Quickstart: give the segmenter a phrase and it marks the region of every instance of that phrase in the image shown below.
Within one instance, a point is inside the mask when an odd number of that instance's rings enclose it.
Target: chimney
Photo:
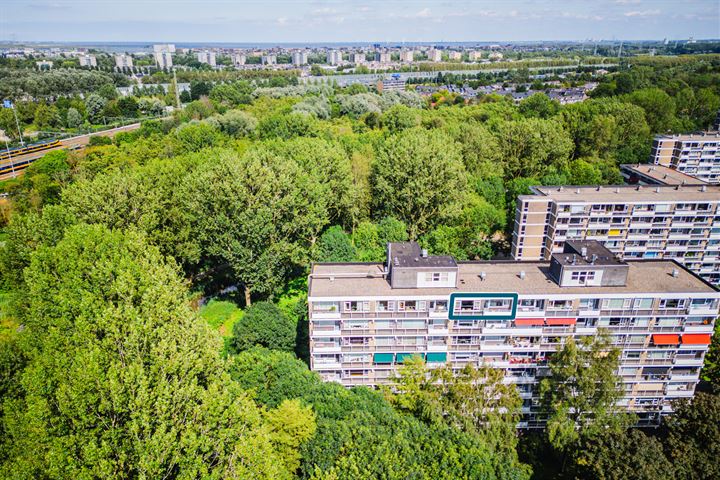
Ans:
[[[421,254],[421,255],[423,258],[427,258],[428,256],[428,250],[426,249],[422,249]]]

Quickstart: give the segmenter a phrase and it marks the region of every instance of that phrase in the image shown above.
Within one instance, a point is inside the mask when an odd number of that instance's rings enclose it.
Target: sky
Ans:
[[[123,0],[0,0],[0,40],[25,41],[79,41],[250,42],[398,42],[580,40],[720,38],[720,0],[475,0],[324,0],[308,1],[286,0]]]

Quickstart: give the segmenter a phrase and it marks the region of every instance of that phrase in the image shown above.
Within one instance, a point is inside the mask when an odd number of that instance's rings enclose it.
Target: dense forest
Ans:
[[[306,274],[311,261],[382,261],[386,242],[415,239],[434,254],[451,254],[460,259],[484,259],[507,252],[516,196],[539,184],[607,184],[621,182],[618,164],[646,161],[654,133],[703,129],[712,124],[720,104],[720,58],[702,57],[639,59],[604,78],[589,101],[562,106],[539,93],[519,103],[493,94],[469,103],[447,93],[429,101],[411,91],[376,93],[361,86],[295,85],[290,81],[195,84],[194,97],[170,118],[145,121],[140,129],[72,153],[56,151],[33,163],[22,177],[2,183],[3,242],[0,251],[2,330],[0,348],[0,475],[4,478],[274,478],[335,479],[717,478],[720,431],[720,367],[717,337],[704,372],[704,390],[653,431],[632,430],[633,416],[615,413],[617,352],[602,335],[588,345],[567,344],[551,359],[551,376],[541,387],[551,420],[545,432],[515,432],[519,410],[517,391],[504,385],[492,368],[470,368],[454,378],[445,368],[429,371],[417,358],[406,363],[394,389],[375,391],[323,383],[307,366]],[[52,92],[58,116],[77,91]],[[208,309],[223,303],[229,308],[221,319],[207,319]],[[564,390],[571,369],[578,384],[579,398]],[[595,414],[573,417],[579,403]],[[477,380],[493,389],[477,389]]]

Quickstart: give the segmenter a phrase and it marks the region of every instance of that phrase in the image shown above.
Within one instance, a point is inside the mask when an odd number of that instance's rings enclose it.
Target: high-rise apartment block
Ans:
[[[391,383],[403,361],[414,354],[423,357],[430,367],[448,364],[456,371],[468,364],[486,364],[504,371],[504,382],[516,384],[523,400],[523,427],[540,427],[546,419],[539,405],[538,381],[548,374],[548,359],[571,337],[577,341],[605,330],[621,352],[619,372],[625,394],[618,407],[636,412],[643,424],[656,424],[660,415],[672,411],[671,400],[693,395],[718,314],[720,291],[673,260],[622,261],[596,241],[566,242],[562,251],[553,254],[547,262],[459,262],[448,256],[430,256],[414,242],[388,244],[386,263],[314,264],[309,279],[309,317],[311,368],[328,381],[334,381],[348,387],[359,385],[375,386]]]
[[[270,54],[266,54],[268,55],[262,55],[261,60],[262,64],[267,65],[274,65],[277,63],[277,59],[276,55]]]
[[[234,66],[242,66],[246,64],[246,55],[241,53],[236,53],[231,55],[231,60]]]
[[[410,50],[402,50],[400,53],[400,61],[410,63],[414,61],[414,51]]]
[[[366,63],[366,56],[364,52],[355,52],[357,53],[352,53],[350,57],[350,62],[354,64],[358,65]]]
[[[710,282],[720,284],[720,185],[678,185],[634,186],[532,187],[533,195],[522,195],[518,198],[511,253],[514,259],[530,261],[549,260],[553,254],[563,251],[566,241],[575,240],[597,240],[624,259],[670,259],[678,261]]]
[[[83,54],[78,56],[79,64],[82,67],[97,67],[97,60],[95,56],[93,55],[87,54]]]
[[[306,51],[294,51],[292,54],[292,64],[298,66],[307,65],[308,63],[308,55]]]
[[[650,163],[667,166],[707,182],[712,183],[720,183],[720,132],[715,131],[696,134],[668,135],[655,137],[652,148]]]
[[[173,64],[172,59],[172,54],[167,51],[158,52],[154,53],[155,60],[156,64],[159,69],[167,69],[172,68]]]
[[[338,65],[342,63],[342,54],[340,51],[336,50],[329,50],[327,53],[326,57],[326,61],[328,65]]]
[[[462,53],[457,51],[450,51],[448,54],[448,56],[449,60],[458,61],[462,59]]]
[[[442,59],[442,53],[440,50],[434,49],[430,49],[428,52],[428,57],[429,61],[436,62],[440,62]]]
[[[391,61],[391,52],[379,51],[374,53],[374,58],[375,62],[382,63],[390,63]]]
[[[174,44],[157,44],[153,45],[153,53],[167,52],[171,53],[171,54],[176,52],[176,48]]]
[[[216,53],[212,51],[203,51],[197,53],[197,58],[198,62],[209,65],[213,67],[217,67],[216,60]]]
[[[482,52],[478,51],[470,51],[469,54],[469,60],[472,61],[478,61],[482,59]]]
[[[131,55],[125,54],[119,54],[115,56],[115,63],[116,67],[121,69],[124,68],[133,68],[133,59]]]

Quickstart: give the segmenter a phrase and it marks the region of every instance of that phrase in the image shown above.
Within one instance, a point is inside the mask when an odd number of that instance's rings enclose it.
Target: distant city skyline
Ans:
[[[490,1],[404,0],[332,0],[303,2],[287,0],[244,1],[210,0],[203,2],[152,0],[127,0],[122,2],[78,0],[5,0],[0,10],[0,40],[76,42],[89,41],[252,42],[403,42],[516,41],[610,39],[642,40],[655,39],[720,38],[720,3],[716,0],[588,0],[566,1],[494,0]]]

